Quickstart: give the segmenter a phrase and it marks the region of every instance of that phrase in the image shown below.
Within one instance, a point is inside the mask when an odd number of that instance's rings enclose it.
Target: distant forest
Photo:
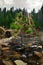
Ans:
[[[18,22],[17,21],[21,23],[26,23],[28,22],[28,19],[27,14],[28,14],[26,10],[25,11],[25,7],[23,10],[19,9],[14,10],[13,6],[12,8],[9,8],[11,9],[6,11],[6,8],[3,9],[3,11],[0,7],[0,26],[4,26],[6,28],[13,28],[13,26],[12,26],[14,22]],[[35,13],[35,9],[33,9],[33,12],[32,10],[30,14],[32,15],[32,17],[34,22],[37,29],[43,29],[43,4],[41,8],[38,12],[39,13]],[[19,18],[18,19],[18,17],[19,17]],[[21,21],[22,21],[23,22],[21,22]],[[16,27],[17,27],[17,26],[16,25]]]

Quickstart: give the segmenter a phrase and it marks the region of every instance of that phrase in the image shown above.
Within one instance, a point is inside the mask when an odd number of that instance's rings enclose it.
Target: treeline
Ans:
[[[35,9],[34,8],[32,12],[31,12],[35,25],[37,29],[39,29],[43,30],[43,4],[41,8],[38,12],[39,13],[35,13]]]
[[[10,28],[10,24],[16,21],[18,21],[18,17],[21,18],[23,18],[23,14],[26,18],[27,13],[25,9],[25,7],[23,10],[19,9],[14,10],[13,6],[10,10],[6,10],[6,9],[5,7],[2,11],[0,7],[0,26],[3,26],[7,28]]]
[[[21,25],[23,23],[27,24],[25,23],[28,23],[28,19],[27,14],[28,16],[27,10],[26,12],[25,7],[23,10],[19,9],[14,10],[13,6],[10,10],[6,10],[6,8],[3,9],[3,11],[0,7],[0,26],[3,26],[7,28],[13,28],[14,27],[13,24],[14,26],[14,22],[19,22],[20,20]],[[33,18],[36,28],[41,29],[43,29],[43,5],[40,10],[39,9],[38,13],[35,13],[35,9],[33,9],[32,13],[31,11],[32,17]],[[20,27],[17,25],[15,25],[16,29],[18,27],[16,26]]]

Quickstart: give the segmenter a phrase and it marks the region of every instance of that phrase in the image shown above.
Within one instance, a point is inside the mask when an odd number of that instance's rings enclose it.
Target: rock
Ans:
[[[24,63],[24,62],[20,60],[15,60],[17,61],[13,61],[18,65],[27,65],[27,63]]]
[[[40,52],[36,52],[35,50],[34,54],[41,58],[42,57],[42,53]]]
[[[7,61],[3,60],[3,63],[6,65],[14,65],[12,61],[11,60]]]

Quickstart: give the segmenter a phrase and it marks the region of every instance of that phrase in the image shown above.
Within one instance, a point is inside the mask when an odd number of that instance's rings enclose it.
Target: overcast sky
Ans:
[[[21,8],[26,8],[28,12],[32,12],[30,11],[34,9],[32,8],[35,8],[36,12],[41,8],[43,1],[43,0],[0,0],[0,6],[1,8],[6,7],[8,9],[12,7],[16,8],[14,9]]]

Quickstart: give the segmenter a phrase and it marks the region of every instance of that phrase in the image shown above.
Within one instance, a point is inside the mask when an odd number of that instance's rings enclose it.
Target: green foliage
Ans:
[[[26,33],[32,33],[34,31],[32,29],[28,29],[27,31],[26,29]]]
[[[34,26],[32,25],[27,26],[30,28],[31,28]]]
[[[11,23],[10,27],[12,28],[10,29],[18,29],[16,30],[22,29],[22,26],[19,24],[15,23]]]
[[[27,15],[23,15],[23,12],[21,11],[17,12],[16,13],[16,14],[14,22],[10,24],[10,28],[17,30],[23,30],[23,26],[25,23],[27,28],[28,26],[28,16]]]
[[[11,23],[10,27],[12,28],[10,29],[15,29],[14,23]]]
[[[39,29],[40,29],[40,24],[37,20],[36,22],[33,23],[35,23],[35,27]]]

